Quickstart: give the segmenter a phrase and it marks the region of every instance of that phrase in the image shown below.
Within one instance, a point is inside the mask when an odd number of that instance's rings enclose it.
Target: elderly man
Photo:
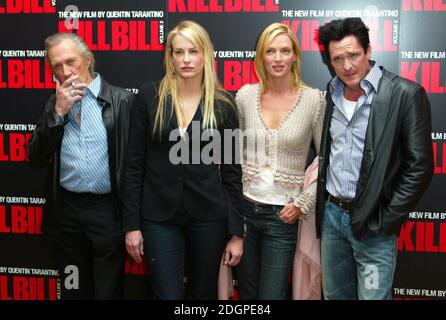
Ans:
[[[121,229],[120,194],[128,135],[129,117],[133,96],[130,92],[107,83],[94,69],[95,60],[92,52],[80,37],[72,33],[57,33],[47,38],[44,43],[47,54],[47,60],[56,78],[57,89],[55,94],[51,95],[38,122],[29,144],[28,154],[31,166],[41,167],[49,164],[50,172],[49,178],[48,209],[44,223],[45,232],[57,240],[62,281],[62,299],[118,299],[122,297],[125,251],[123,236]]]
[[[321,235],[323,291],[325,299],[390,299],[396,260],[396,238],[402,225],[429,184],[433,171],[430,105],[424,89],[419,85],[389,72],[372,60],[368,29],[360,18],[349,18],[342,20],[334,20],[320,28],[319,39],[324,48],[324,57],[336,74],[328,85],[327,104],[322,137],[317,197],[317,226]]]

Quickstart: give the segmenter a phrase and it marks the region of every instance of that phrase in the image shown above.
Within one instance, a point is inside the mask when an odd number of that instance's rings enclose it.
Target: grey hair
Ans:
[[[54,46],[58,44],[63,40],[69,40],[73,41],[78,49],[81,56],[85,59],[89,58],[91,62],[89,68],[90,74],[93,76],[94,73],[95,61],[93,53],[81,37],[74,33],[67,33],[59,32],[61,33],[56,33],[46,38],[44,42],[44,47],[47,52]],[[47,54],[47,59],[49,59]]]

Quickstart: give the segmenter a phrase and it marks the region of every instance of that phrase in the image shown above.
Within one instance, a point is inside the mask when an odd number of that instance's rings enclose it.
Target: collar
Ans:
[[[101,88],[102,81],[101,80],[101,75],[100,77],[99,73],[94,73],[93,77],[93,81],[91,83],[87,85],[86,90],[87,88],[87,92],[91,93],[97,99]]]
[[[110,105],[112,100],[112,94],[110,86],[106,80],[99,74],[98,73],[98,77],[100,77],[100,90],[97,96],[97,100],[101,102],[101,101],[106,103],[106,104]]]

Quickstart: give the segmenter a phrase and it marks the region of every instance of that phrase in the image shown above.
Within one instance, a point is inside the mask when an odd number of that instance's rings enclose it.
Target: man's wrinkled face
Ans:
[[[92,77],[89,70],[91,60],[87,58],[82,57],[75,43],[69,39],[64,39],[52,47],[48,51],[48,59],[50,66],[59,82],[62,84],[72,75],[79,75],[79,81],[85,83],[89,83]]]

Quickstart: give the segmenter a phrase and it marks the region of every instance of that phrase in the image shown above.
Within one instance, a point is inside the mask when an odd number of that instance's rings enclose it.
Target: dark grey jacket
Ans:
[[[102,117],[107,133],[107,137],[109,161],[110,177],[113,198],[115,205],[115,212],[118,223],[121,219],[122,185],[123,181],[128,138],[130,113],[134,97],[134,95],[124,89],[110,85],[101,77],[101,88],[97,98],[98,103],[103,106],[102,113]],[[54,93],[49,98],[39,119],[35,130],[30,140],[28,148],[29,165],[35,168],[39,168],[48,165],[49,172],[46,214],[45,214],[42,226],[45,234],[56,241],[58,235],[56,206],[59,189],[60,159],[60,151],[64,130],[64,126],[52,126],[54,123],[54,115],[56,98]]]
[[[430,182],[433,174],[433,156],[431,136],[431,116],[430,105],[424,88],[413,82],[395,75],[381,67],[383,74],[379,84],[379,88],[373,100],[367,129],[360,173],[350,221],[354,236],[358,239],[368,238],[380,232],[388,234],[398,234],[409,213],[415,206]],[[328,90],[327,95],[327,105],[323,128],[319,160],[319,171],[316,208],[316,227],[319,236],[327,196],[326,185],[327,167],[329,163],[331,140],[329,130],[333,108],[333,102]]]

